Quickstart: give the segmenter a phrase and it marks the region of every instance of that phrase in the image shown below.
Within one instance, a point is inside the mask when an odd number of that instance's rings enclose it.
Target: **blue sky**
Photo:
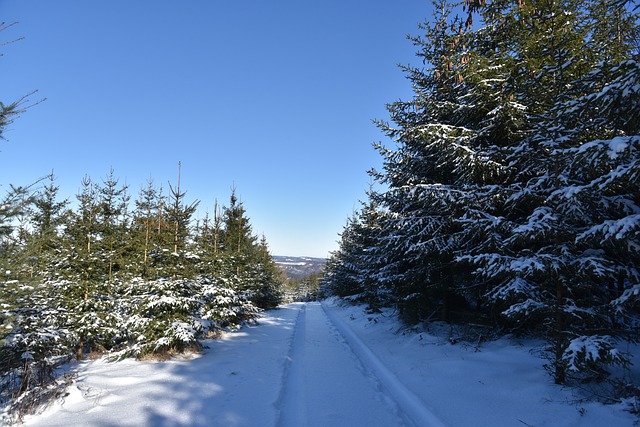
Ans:
[[[318,3],[303,0],[167,1],[4,0],[0,2],[0,20],[19,24],[0,34],[2,42],[22,36],[26,39],[0,48],[3,86],[0,101],[9,103],[37,88],[31,100],[47,99],[29,110],[10,127],[0,145],[0,191],[4,192],[9,184],[26,185],[54,169],[62,197],[74,200],[85,174],[100,183],[112,167],[133,198],[150,177],[167,189],[167,181],[176,182],[178,161],[182,163],[182,185],[189,201],[200,199],[200,217],[213,211],[214,200],[227,205],[232,186],[236,187],[256,234],[265,234],[273,255],[325,256],[337,247],[338,234],[370,185],[367,170],[381,163],[371,143],[387,139],[370,120],[389,118],[384,104],[411,97],[411,87],[396,64],[416,64],[415,48],[405,35],[420,33],[416,25],[430,15],[429,0],[326,0]]]

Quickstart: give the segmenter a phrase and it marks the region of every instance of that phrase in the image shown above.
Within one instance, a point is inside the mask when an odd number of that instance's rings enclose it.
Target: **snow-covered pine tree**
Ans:
[[[331,254],[331,258],[326,265],[319,285],[325,294],[346,297],[353,301],[368,303],[369,308],[374,310],[388,303],[388,297],[385,286],[378,281],[379,266],[383,265],[384,254],[378,254],[379,243],[382,237],[382,220],[383,212],[377,203],[373,190],[369,189],[367,202],[361,202],[361,208],[349,218],[340,236],[339,249]]]
[[[38,405],[63,394],[65,382],[57,379],[56,367],[65,361],[75,346],[77,340],[74,331],[69,328],[69,313],[64,300],[57,292],[61,283],[57,281],[52,282],[46,281],[28,286],[28,292],[22,292],[11,310],[2,310],[10,315],[11,327],[8,334],[0,337],[0,399],[9,414],[19,417],[31,411]]]
[[[347,222],[340,234],[339,247],[336,251],[332,252],[325,266],[324,273],[321,283],[321,287],[326,295],[331,295],[341,297],[350,297],[359,295],[363,292],[363,288],[362,284],[364,271],[355,259],[355,252],[361,250],[357,244],[356,228],[359,227],[355,224],[359,221],[355,214],[346,220]]]
[[[640,71],[637,48],[632,39],[639,31],[638,16],[632,16],[622,3],[595,1],[589,11],[589,31],[583,50],[594,52],[589,72],[573,81],[579,96],[554,105],[535,133],[541,144],[552,147],[557,177],[539,186],[547,195],[546,205],[556,221],[572,231],[565,241],[558,241],[556,245],[563,247],[563,262],[572,277],[563,287],[563,309],[571,326],[561,342],[555,343],[557,347],[554,369],[566,370],[569,375],[598,379],[607,374],[606,365],[628,364],[628,357],[615,346],[619,339],[637,339],[638,313],[633,301],[625,298],[637,288],[640,278],[640,181],[638,174],[640,157]],[[607,37],[598,36],[603,28],[607,28]]]
[[[128,205],[130,197],[127,192],[128,186],[119,184],[119,179],[115,177],[114,170],[111,168],[106,178],[102,180],[102,185],[97,187],[99,201],[96,225],[99,238],[93,249],[104,264],[104,274],[108,282],[112,281],[116,272],[124,268],[126,263],[123,258],[127,249],[131,244],[128,231],[129,225]]]
[[[33,202],[33,210],[30,218],[33,228],[33,237],[35,238],[36,252],[37,256],[41,256],[52,251],[59,249],[61,242],[60,228],[64,223],[68,204],[68,200],[57,201],[59,186],[54,183],[56,178],[53,172],[52,172],[47,183],[35,195]],[[43,266],[49,263],[42,263]]]
[[[511,24],[514,43],[510,51],[517,65],[513,77],[514,97],[526,101],[530,132],[511,148],[507,160],[513,173],[500,190],[506,199],[501,220],[504,239],[502,245],[492,250],[471,251],[469,258],[479,267],[476,272],[489,283],[488,302],[519,324],[540,327],[549,340],[552,372],[556,383],[564,383],[569,369],[593,376],[604,374],[603,363],[625,363],[608,332],[612,325],[602,311],[612,301],[608,283],[617,277],[602,243],[587,245],[585,231],[608,220],[613,209],[615,218],[622,218],[621,211],[635,209],[624,200],[628,188],[615,190],[608,196],[604,185],[596,188],[592,180],[605,181],[615,164],[609,155],[592,157],[592,141],[617,135],[622,130],[596,124],[610,119],[606,110],[585,100],[600,98],[611,89],[607,84],[613,76],[597,76],[600,58],[614,53],[594,37],[594,23],[603,18],[591,15],[589,6],[603,2],[535,1],[520,4],[501,20]],[[497,0],[483,10],[488,13],[496,13]],[[628,111],[623,109],[621,119],[626,120]],[[621,155],[616,157],[621,162],[630,161]],[[621,52],[618,45],[615,56]]]
[[[429,316],[448,298],[452,280],[450,267],[452,242],[450,237],[453,232],[451,218],[452,202],[458,189],[456,185],[457,174],[451,159],[469,135],[465,128],[457,126],[453,117],[459,105],[458,98],[461,82],[459,53],[463,50],[464,43],[456,41],[463,29],[463,23],[451,19],[451,6],[445,1],[434,2],[434,22],[420,25],[427,38],[413,36],[412,40],[419,50],[417,54],[431,68],[403,67],[414,88],[414,100],[393,102],[387,108],[394,125],[379,121],[377,126],[398,145],[396,149],[389,149],[379,144],[375,146],[383,157],[383,172],[372,171],[373,176],[388,190],[383,193],[380,202],[389,213],[385,226],[387,233],[380,243],[386,262],[382,267],[385,282],[389,284],[403,317],[410,321]]]
[[[434,4],[434,22],[421,25],[427,36],[412,38],[426,67],[405,67],[405,71],[414,88],[414,99],[408,102],[398,101],[388,107],[394,126],[379,121],[379,126],[397,145],[397,150],[377,146],[384,159],[383,172],[371,172],[389,190],[382,194],[381,204],[388,213],[385,227],[387,231],[381,249],[386,261],[379,276],[393,288],[404,316],[413,320],[426,316],[450,319],[452,304],[463,306],[462,296],[479,302],[479,282],[470,275],[468,267],[457,262],[456,257],[477,246],[498,246],[502,231],[500,223],[502,193],[499,184],[504,182],[509,172],[505,159],[508,147],[525,134],[528,119],[522,101],[513,96],[511,77],[514,71],[508,35],[503,24],[496,17],[487,28],[474,31],[471,16],[465,21],[453,16],[452,6],[443,1]]]
[[[230,198],[230,206],[223,208],[223,218],[224,230],[222,239],[225,253],[231,256],[251,253],[255,247],[257,238],[253,234],[249,218],[247,216],[242,202],[238,200],[235,188],[233,188]],[[240,270],[240,263],[238,267]]]
[[[265,236],[263,235],[258,243],[254,260],[251,264],[247,275],[252,284],[248,286],[251,302],[261,309],[272,309],[278,306],[283,300],[284,284],[284,278],[283,274],[278,268],[269,251],[268,244]]]
[[[160,192],[150,177],[145,186],[141,187],[135,202],[131,227],[132,229],[132,243],[133,247],[129,262],[130,262],[132,271],[137,275],[144,278],[157,276],[157,272],[151,269],[150,254],[162,246],[159,240],[157,231],[157,222],[162,204]]]
[[[8,191],[0,201],[0,273],[5,280],[29,278],[32,274],[29,256],[24,250],[31,239],[31,233],[29,229],[28,218],[30,211],[30,205],[33,199],[33,190],[29,187],[17,187],[10,185]]]
[[[236,291],[244,293],[254,304],[261,308],[273,308],[281,302],[283,293],[283,282],[269,253],[265,238],[260,243],[253,233],[251,223],[242,202],[237,199],[235,187],[231,194],[229,207],[224,207],[221,220],[222,230],[220,242],[215,237],[212,241],[216,246],[220,244],[220,261],[223,277],[232,278],[237,285]]]
[[[94,184],[88,175],[82,179],[80,192],[76,196],[78,204],[76,210],[69,215],[64,230],[64,237],[66,253],[64,257],[67,263],[59,270],[68,278],[76,281],[83,289],[84,295],[83,299],[88,299],[93,282],[99,278],[99,269],[95,263],[92,250],[97,234],[96,226],[99,203],[97,192]]]
[[[197,200],[189,204],[185,203],[186,191],[181,190],[181,165],[179,161],[178,168],[178,178],[176,188],[169,183],[170,194],[168,202],[163,208],[163,215],[167,226],[164,232],[171,237],[171,248],[165,248],[160,252],[155,254],[155,261],[164,265],[167,269],[167,274],[174,278],[181,277],[192,277],[196,274],[193,267],[197,259],[197,255],[190,251],[190,239],[191,234],[192,218],[200,202],[201,201]]]

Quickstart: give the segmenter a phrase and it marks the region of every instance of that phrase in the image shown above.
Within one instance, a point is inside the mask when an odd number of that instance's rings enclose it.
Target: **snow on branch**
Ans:
[[[622,353],[616,347],[616,342],[611,336],[605,335],[595,335],[591,336],[580,336],[571,340],[563,355],[563,360],[567,365],[569,370],[575,372],[595,371],[601,365],[626,365],[628,362]]]
[[[601,241],[612,240],[621,240],[628,239],[632,240],[637,234],[640,227],[640,214],[633,214],[619,219],[607,220],[590,228],[576,237],[576,244],[587,239],[600,237]]]

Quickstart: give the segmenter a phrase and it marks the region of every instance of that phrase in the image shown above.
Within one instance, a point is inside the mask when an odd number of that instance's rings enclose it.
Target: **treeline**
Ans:
[[[434,17],[420,26],[422,34],[411,38],[423,65],[402,67],[415,92],[412,99],[388,104],[391,123],[379,121],[377,126],[395,143],[391,146],[375,145],[383,160],[382,169],[370,172],[377,184],[343,230],[339,249],[331,255],[322,283],[324,292],[369,304],[372,309],[394,306],[408,323],[432,320],[489,324],[504,332],[528,332],[546,338],[550,373],[557,384],[606,379],[612,366],[628,367],[631,357],[624,343],[637,340],[640,315],[640,37],[636,2],[621,0],[466,0],[461,10],[445,0],[434,2]],[[617,397],[640,395],[638,385],[627,383],[616,389]]]
[[[286,292],[289,299],[293,301],[317,301],[320,297],[319,289],[322,276],[322,272],[312,273],[305,277],[299,278],[291,278],[286,281]]]
[[[0,205],[0,395],[6,401],[12,399],[17,414],[38,399],[57,391],[54,368],[61,361],[108,353],[113,358],[162,354],[200,348],[200,340],[256,318],[260,310],[275,307],[281,302],[284,281],[269,252],[266,239],[255,236],[244,208],[233,189],[228,206],[215,206],[213,213],[196,222],[193,217],[200,202],[188,202],[179,181],[168,185],[168,192],[149,179],[132,201],[127,187],[111,172],[98,183],[85,176],[73,208],[68,200],[58,200],[59,189],[52,174],[38,189],[13,188]]]

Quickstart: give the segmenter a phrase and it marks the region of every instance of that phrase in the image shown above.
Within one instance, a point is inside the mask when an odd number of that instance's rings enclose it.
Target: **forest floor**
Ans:
[[[405,329],[391,312],[369,314],[361,307],[340,305],[336,300],[319,303],[293,303],[265,313],[257,324],[226,334],[221,339],[205,341],[205,352],[192,357],[160,361],[133,361],[108,362],[102,359],[82,362],[68,366],[77,376],[64,399],[53,404],[42,413],[25,419],[25,426],[276,426],[280,427],[323,426],[339,427],[446,426],[631,426],[639,421],[623,404],[605,405],[588,400],[586,391],[556,386],[544,369],[540,342],[510,338],[475,343],[452,340],[450,335]]]

